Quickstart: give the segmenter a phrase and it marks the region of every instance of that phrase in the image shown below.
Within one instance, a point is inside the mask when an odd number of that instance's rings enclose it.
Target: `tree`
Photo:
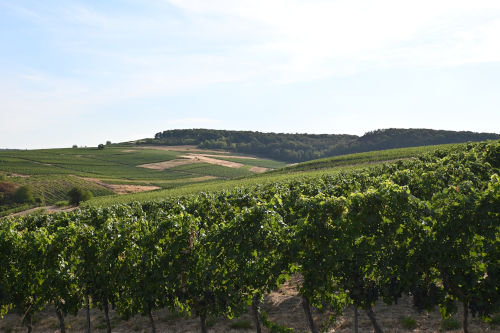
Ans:
[[[20,186],[14,193],[13,197],[15,202],[18,203],[34,203],[35,201],[32,191],[31,187],[27,186]]]
[[[109,141],[106,141],[106,146],[110,146],[111,145],[111,141],[107,140]]]
[[[76,144],[71,147],[74,149],[78,148],[78,147]]]
[[[97,148],[100,150],[102,150],[106,147],[102,144],[99,144]]]
[[[68,192],[69,202],[72,205],[79,206],[80,202],[88,200],[92,198],[93,196],[91,192],[89,190],[85,190],[77,187],[74,187]]]

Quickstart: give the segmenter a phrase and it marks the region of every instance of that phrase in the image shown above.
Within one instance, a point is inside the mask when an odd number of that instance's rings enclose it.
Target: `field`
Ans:
[[[177,196],[194,184],[163,193],[162,199],[101,207],[88,206],[70,213],[46,215],[39,214],[7,218],[0,225],[0,282],[6,287],[0,297],[0,311],[7,315],[0,322],[3,331],[17,332],[34,324],[35,333],[65,328],[83,332],[87,326],[86,311],[90,311],[92,329],[120,332],[153,330],[170,332],[219,332],[255,330],[258,324],[266,327],[263,332],[314,332],[332,316],[328,332],[348,332],[358,329],[362,332],[437,332],[441,331],[498,332],[500,302],[498,297],[500,198],[500,141],[429,148],[429,154],[412,157],[413,152],[384,152],[387,161],[374,161],[373,153],[320,162],[327,165],[338,163],[342,166],[296,173],[289,169],[235,180],[212,182],[226,190],[216,192],[208,183],[185,196]],[[136,198],[144,193],[107,199]],[[351,164],[341,162],[354,159],[363,163]],[[359,318],[353,319],[354,309],[359,309]]]
[[[368,167],[373,167],[398,160],[412,158],[419,155],[437,150],[449,151],[464,146],[464,144],[455,144],[451,145],[443,145],[396,149],[344,155],[335,157],[316,160],[280,168],[278,168],[280,162],[267,160],[251,159],[246,160],[238,159],[238,161],[246,161],[247,165],[260,163],[261,166],[277,168],[261,174],[250,173],[244,174],[245,170],[236,169],[228,170],[222,169],[222,171],[234,173],[235,178],[241,171],[240,178],[227,180],[221,179],[215,182],[203,183],[183,183],[182,185],[159,191],[139,193],[119,196],[114,195],[96,198],[84,203],[84,206],[107,206],[117,203],[126,203],[137,201],[159,200],[166,197],[171,197],[214,191],[229,190],[239,187],[252,187],[287,180],[298,179],[309,179],[326,175],[332,175],[353,170],[362,169]],[[196,164],[174,167],[173,169],[180,169],[195,170],[201,166]],[[205,172],[213,174],[215,166],[205,168]],[[237,159],[231,158],[224,158],[232,161]]]
[[[30,186],[35,197],[39,199],[39,205],[50,205],[67,199],[67,192],[74,186],[90,190],[94,197],[149,191],[157,189],[169,189],[196,183],[203,183],[248,176],[257,173],[251,169],[255,167],[268,168],[279,168],[287,165],[286,163],[247,156],[235,156],[223,151],[201,150],[189,146],[175,147],[138,147],[127,145],[110,145],[101,150],[94,148],[79,148],[28,150],[0,150],[0,177],[19,186]],[[167,168],[148,168],[143,165],[149,165],[171,163],[175,161],[182,161],[179,165]],[[18,205],[12,211],[4,209],[2,213],[17,211],[30,207],[25,205]]]
[[[51,205],[66,200],[68,190],[75,186],[90,190],[95,197],[83,205],[88,206],[97,206],[148,200],[155,200],[170,196],[185,195],[206,191],[226,190],[241,186],[245,187],[285,180],[315,177],[327,174],[332,174],[414,157],[437,149],[448,151],[463,146],[458,144],[395,149],[345,155],[321,159],[288,166],[283,162],[249,156],[231,154],[225,151],[199,149],[193,146],[136,146],[128,144],[107,146],[102,150],[91,148],[75,148],[32,150],[0,150],[0,175],[19,186],[27,185],[32,188],[35,197],[41,198],[39,205]],[[19,205],[13,208],[4,209],[1,215],[18,212],[31,207],[30,205]]]

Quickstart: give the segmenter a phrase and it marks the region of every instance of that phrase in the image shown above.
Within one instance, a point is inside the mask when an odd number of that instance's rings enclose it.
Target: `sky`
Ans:
[[[25,149],[79,146],[95,146],[106,141],[119,142],[149,137],[160,131],[179,128],[204,128],[289,133],[361,134],[380,128],[426,128],[500,133],[500,1],[496,0],[186,0],[64,0],[0,0],[0,147]]]

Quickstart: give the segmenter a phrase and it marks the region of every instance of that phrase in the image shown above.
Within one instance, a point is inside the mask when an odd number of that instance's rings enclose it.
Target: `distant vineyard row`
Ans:
[[[332,322],[349,303],[366,311],[376,332],[383,331],[371,307],[378,298],[391,305],[404,295],[411,295],[417,309],[430,309],[438,305],[445,316],[457,311],[458,303],[464,308],[463,329],[467,333],[469,312],[487,318],[500,309],[500,142],[474,144],[448,151],[441,151],[371,169],[299,181],[283,182],[254,188],[168,199],[164,201],[86,209],[72,213],[5,219],[0,225],[0,304],[2,312],[17,312],[23,317],[30,332],[32,315],[49,304],[54,304],[63,333],[65,315],[95,305],[104,311],[109,333],[111,329],[108,313],[111,305],[124,317],[140,314],[149,316],[153,333],[156,327],[151,312],[162,307],[181,313],[194,313],[200,317],[201,331],[207,332],[206,318],[220,316],[237,317],[251,304],[256,331],[260,332],[261,323],[276,330],[288,331],[267,320],[267,316],[258,309],[263,295],[275,289],[292,274],[300,274],[303,279],[299,292],[303,300],[304,312],[312,332],[318,332],[310,307],[327,308],[333,313]]]

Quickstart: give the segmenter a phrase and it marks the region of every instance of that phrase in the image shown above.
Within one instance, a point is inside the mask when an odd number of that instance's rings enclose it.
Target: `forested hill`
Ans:
[[[452,131],[421,129],[396,129],[392,128],[377,130],[365,133],[363,136],[326,134],[317,135],[313,134],[297,134],[267,133],[248,131],[215,130],[207,129],[190,129],[168,130],[156,134],[154,139],[142,140],[141,143],[166,145],[195,145],[201,148],[212,149],[223,149],[235,152],[255,155],[288,162],[298,162],[344,154],[387,149],[451,143],[458,143],[470,141],[481,141],[500,138],[500,134],[488,133],[477,133],[466,131]]]

